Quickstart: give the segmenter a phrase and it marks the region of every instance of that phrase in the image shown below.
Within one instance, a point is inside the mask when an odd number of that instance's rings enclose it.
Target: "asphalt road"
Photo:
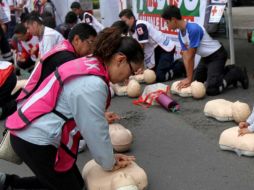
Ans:
[[[134,136],[134,141],[131,149],[128,154],[135,155],[137,159],[137,163],[146,170],[149,180],[149,190],[213,190],[217,189],[230,190],[248,190],[254,188],[254,158],[240,157],[233,153],[220,150],[218,144],[219,135],[225,129],[236,125],[232,122],[228,122],[222,123],[210,118],[205,117],[203,113],[204,106],[207,101],[218,98],[223,98],[232,101],[239,100],[248,103],[251,107],[254,103],[254,84],[253,80],[254,68],[253,60],[254,60],[253,45],[241,40],[236,40],[236,65],[247,66],[250,78],[250,89],[244,90],[240,87],[231,89],[226,91],[222,94],[215,97],[207,97],[201,100],[195,100],[191,98],[183,98],[172,96],[181,104],[181,111],[178,113],[171,113],[166,111],[160,106],[144,109],[140,107],[132,105],[132,99],[125,97],[115,97],[112,101],[111,110],[121,114],[131,113],[134,116],[126,120],[119,121],[126,127],[131,130]],[[4,161],[0,161],[0,172],[15,173],[24,176],[31,176],[31,172],[25,165],[17,166]],[[79,155],[78,162],[81,171],[86,161],[91,159],[89,151],[85,151]],[[221,39],[227,49],[227,39]]]

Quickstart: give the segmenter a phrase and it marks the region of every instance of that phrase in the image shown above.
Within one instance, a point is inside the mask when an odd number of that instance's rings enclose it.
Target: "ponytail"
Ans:
[[[106,28],[99,33],[96,40],[95,45],[94,55],[101,58],[103,60],[107,60],[111,58],[111,57],[116,51],[120,45],[121,41],[121,31],[114,27],[110,27],[112,28]]]

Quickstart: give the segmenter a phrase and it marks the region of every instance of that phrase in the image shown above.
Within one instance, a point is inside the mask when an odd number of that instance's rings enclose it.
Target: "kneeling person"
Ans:
[[[184,73],[184,67],[182,62],[174,62],[175,44],[171,39],[170,36],[156,29],[153,25],[146,21],[140,20],[136,20],[136,19],[132,11],[128,9],[124,9],[124,10],[120,12],[119,16],[129,27],[130,33],[141,45],[144,49],[145,59],[145,67],[149,69],[153,69],[156,73],[157,82],[161,82],[169,80]]]
[[[236,85],[238,81],[241,83],[243,88],[247,89],[249,84],[247,75],[246,71],[242,71],[239,67],[234,66],[230,66],[224,67],[227,59],[227,53],[223,46],[216,40],[212,39],[207,32],[203,27],[195,23],[191,23],[183,20],[180,11],[178,7],[173,6],[169,6],[163,11],[162,17],[166,20],[168,25],[170,29],[179,29],[179,33],[178,37],[180,42],[183,54],[183,58],[187,76],[188,77],[180,82],[178,87],[181,88],[188,87],[191,83],[193,79],[202,82],[206,82],[206,91],[208,95],[215,95],[219,94],[226,88],[231,85]],[[196,54],[197,54],[204,58],[204,62],[201,63],[197,66],[195,74],[193,78],[194,63],[194,59]]]

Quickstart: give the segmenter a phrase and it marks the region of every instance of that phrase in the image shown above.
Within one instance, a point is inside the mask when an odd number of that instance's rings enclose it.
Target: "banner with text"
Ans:
[[[164,20],[160,15],[162,14],[164,8],[170,5],[175,5],[179,7],[183,16],[183,18],[188,20],[193,21],[202,25],[204,24],[204,20],[207,1],[205,0],[137,0],[136,3],[136,8],[137,14],[139,19],[148,21],[149,22],[153,24],[157,29],[170,34],[176,35],[178,33],[175,31],[170,31],[167,26],[166,22]]]
[[[161,17],[162,11],[163,13],[164,8],[170,5],[174,5],[179,7],[181,11],[181,13],[184,19],[203,25],[204,24],[206,7],[207,5],[207,1],[205,0],[133,0],[133,9],[136,14],[137,18],[141,20],[145,20],[151,23],[159,30],[172,36],[172,40],[178,42],[177,31],[169,30],[165,20]],[[181,57],[180,52],[180,43],[177,43],[177,45],[176,49],[177,53],[175,57],[175,59],[177,59]],[[200,58],[196,58],[196,63],[199,62]]]

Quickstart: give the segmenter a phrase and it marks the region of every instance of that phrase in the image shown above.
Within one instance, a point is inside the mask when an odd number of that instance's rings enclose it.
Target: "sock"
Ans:
[[[223,87],[226,88],[227,87],[227,83],[225,79],[223,79]]]
[[[170,72],[170,78],[172,79],[174,75],[174,74],[173,70],[168,71]]]

